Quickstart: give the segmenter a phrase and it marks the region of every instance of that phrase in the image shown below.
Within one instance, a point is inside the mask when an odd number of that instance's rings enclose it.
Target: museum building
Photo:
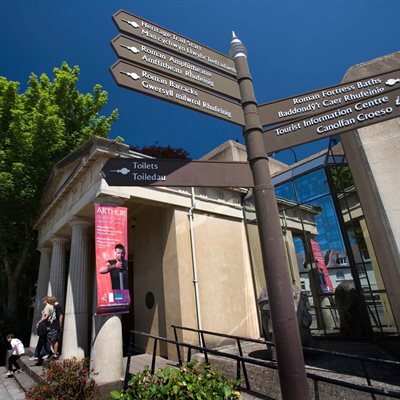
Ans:
[[[262,333],[258,299],[265,284],[252,191],[244,188],[109,186],[100,172],[109,158],[144,159],[145,155],[132,151],[128,145],[95,137],[85,143],[55,166],[44,194],[35,228],[38,232],[38,249],[41,255],[30,346],[36,346],[35,322],[39,319],[41,298],[47,294],[55,295],[65,309],[62,358],[90,356],[92,367],[97,372],[96,381],[101,384],[120,380],[123,375],[123,355],[130,329],[166,337],[173,338],[172,324],[258,339]],[[399,192],[400,119],[396,118],[332,138],[326,150],[289,166],[270,158],[270,166],[276,193],[288,266],[292,283],[308,294],[313,319],[311,330],[314,335],[323,335],[398,338],[400,323],[400,227]],[[94,203],[126,207],[128,211],[128,250],[129,286],[132,302],[129,314],[121,315],[96,315],[97,288],[94,255]],[[336,289],[344,282],[351,282],[362,304],[361,324],[344,327],[335,299]],[[351,80],[399,67],[399,52],[380,61],[363,64],[350,69],[345,79]],[[225,161],[247,161],[245,146],[233,141],[228,141],[204,156],[202,160]],[[177,350],[172,346],[160,346],[159,355],[175,360]],[[199,343],[196,333],[183,331],[180,338],[184,342]],[[136,344],[143,352],[151,351],[152,345],[146,338],[139,338]],[[208,346],[216,347],[225,343],[216,338],[208,340]]]

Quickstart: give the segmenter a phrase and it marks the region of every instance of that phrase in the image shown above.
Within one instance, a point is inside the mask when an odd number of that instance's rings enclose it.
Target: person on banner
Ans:
[[[117,244],[115,247],[115,259],[109,260],[107,261],[105,266],[99,270],[100,274],[105,274],[109,273],[111,278],[112,290],[129,290],[128,275],[128,263],[125,259],[125,247],[121,244]]]

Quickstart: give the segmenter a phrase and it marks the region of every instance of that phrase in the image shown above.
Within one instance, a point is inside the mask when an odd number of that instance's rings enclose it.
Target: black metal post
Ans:
[[[294,306],[292,286],[290,280],[279,217],[276,199],[269,169],[269,159],[266,153],[263,140],[262,127],[260,123],[257,106],[247,60],[247,52],[243,44],[233,33],[229,54],[234,59],[237,75],[245,121],[243,133],[245,139],[248,159],[253,173],[255,207],[257,218],[261,249],[269,299],[276,349],[282,396],[283,400],[306,400],[310,398],[297,320]]]

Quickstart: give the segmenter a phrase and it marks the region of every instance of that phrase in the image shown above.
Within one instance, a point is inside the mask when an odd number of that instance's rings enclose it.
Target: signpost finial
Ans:
[[[241,41],[236,35],[234,31],[232,31],[232,39],[230,45],[229,52],[229,56],[232,58],[241,57],[239,56],[246,57],[247,57],[247,51],[245,47]]]

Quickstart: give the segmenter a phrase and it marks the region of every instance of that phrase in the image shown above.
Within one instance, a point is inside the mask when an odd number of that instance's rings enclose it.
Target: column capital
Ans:
[[[50,239],[52,243],[58,242],[59,243],[68,243],[70,240],[70,238],[66,236],[62,235],[55,235]]]
[[[52,252],[52,248],[49,246],[40,246],[42,247],[38,247],[37,250],[41,253],[46,253],[50,254]]]
[[[88,226],[93,226],[93,221],[87,218],[79,217],[74,217],[68,224],[73,227],[74,226],[85,226],[90,227]]]

